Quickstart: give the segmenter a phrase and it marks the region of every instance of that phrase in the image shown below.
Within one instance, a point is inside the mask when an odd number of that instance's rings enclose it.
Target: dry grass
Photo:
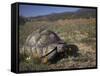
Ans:
[[[48,29],[50,29],[57,33],[61,38],[62,39],[69,44],[74,44],[78,46],[79,50],[79,56],[75,58],[73,57],[64,58],[59,61],[55,64],[48,64],[50,65],[44,64],[36,64],[32,62],[35,60],[20,62],[20,71],[27,70],[41,70],[58,69],[65,69],[78,68],[95,67],[96,65],[96,22],[95,18],[90,18],[92,19],[72,19],[60,20],[52,22],[43,21],[27,22],[24,26],[20,26],[20,48],[23,45],[28,35],[33,32],[45,25],[46,27],[47,25]]]

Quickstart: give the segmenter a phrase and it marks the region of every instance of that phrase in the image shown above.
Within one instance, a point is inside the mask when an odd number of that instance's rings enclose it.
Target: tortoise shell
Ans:
[[[35,33],[30,34],[27,38],[25,44],[23,48],[24,48],[24,53],[30,54],[28,55],[32,57],[37,57],[42,59],[46,58],[47,60],[51,59],[55,56],[57,52],[63,52],[64,41],[60,39],[60,38],[55,32],[48,30],[41,30],[43,31],[39,31]]]

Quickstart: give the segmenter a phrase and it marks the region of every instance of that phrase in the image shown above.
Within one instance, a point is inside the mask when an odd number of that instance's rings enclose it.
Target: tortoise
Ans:
[[[68,51],[67,48],[68,50],[67,46],[68,47],[67,43],[66,43],[61,39],[60,38],[56,33],[50,30],[45,30],[47,29],[43,30],[39,30],[36,32],[29,35],[26,40],[25,44],[22,49],[23,49],[23,53],[29,54],[27,55],[31,58],[36,58],[40,59],[42,63],[55,62],[60,59],[66,56],[67,56]],[[21,52],[22,54],[22,51]]]

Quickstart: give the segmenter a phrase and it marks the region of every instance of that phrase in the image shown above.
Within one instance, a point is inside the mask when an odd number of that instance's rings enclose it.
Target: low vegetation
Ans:
[[[45,27],[48,29],[50,29],[57,33],[60,37],[62,39],[69,44],[75,44],[79,49],[79,56],[77,57],[70,57],[61,59],[61,60],[54,64],[45,64],[39,63],[41,62],[37,59],[33,59],[27,60],[24,59],[25,56],[20,54],[20,59],[19,70],[22,71],[30,71],[28,70],[33,71],[31,70],[35,71],[42,70],[59,69],[65,69],[80,68],[95,67],[96,65],[96,19],[94,18],[88,18],[90,19],[84,18],[80,18],[76,19],[66,19],[62,20],[62,19],[56,21],[50,22],[52,21],[42,21],[44,20],[38,21],[27,22],[22,26],[20,26],[20,34],[19,38],[20,42],[20,48],[24,45],[25,41],[29,34],[30,34],[38,29],[38,28]]]

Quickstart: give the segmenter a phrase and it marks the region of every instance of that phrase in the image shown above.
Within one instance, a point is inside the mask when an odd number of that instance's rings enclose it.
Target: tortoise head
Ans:
[[[66,49],[67,45],[68,44],[63,41],[59,41],[57,47],[57,52],[60,53],[64,52]]]

